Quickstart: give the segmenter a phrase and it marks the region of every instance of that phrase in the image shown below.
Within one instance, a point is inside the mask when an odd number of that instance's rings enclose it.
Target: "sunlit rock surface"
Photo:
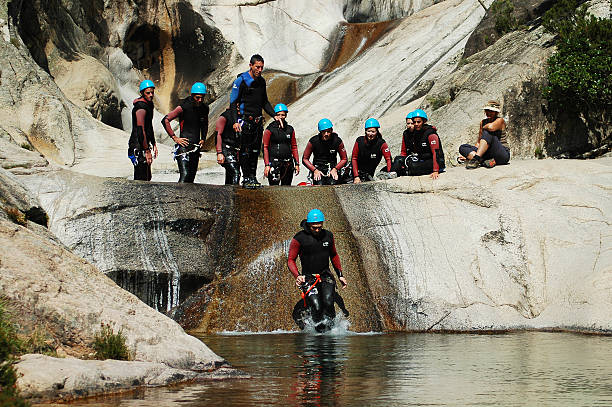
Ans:
[[[434,182],[428,177],[404,177],[386,182],[336,189],[337,193],[363,253],[378,253],[378,257],[364,256],[367,271],[381,270],[369,279],[379,313],[392,316],[393,324],[387,329],[414,330],[470,330],[542,328],[609,332],[612,328],[608,316],[611,310],[612,256],[612,233],[610,229],[612,202],[609,198],[612,181],[612,158],[590,161],[521,161],[489,170],[483,168],[471,171],[460,168],[450,170]]]
[[[471,171],[460,168],[449,169],[434,182],[427,176],[337,187],[274,187],[255,191],[202,185],[190,186],[213,208],[221,199],[233,216],[220,211],[209,214],[213,227],[205,239],[181,236],[171,226],[186,213],[197,213],[199,205],[191,197],[191,189],[171,184],[150,184],[148,191],[160,204],[138,198],[132,182],[97,182],[93,179],[48,182],[50,188],[31,179],[28,184],[50,215],[50,226],[67,245],[110,272],[120,264],[107,259],[123,259],[126,264],[140,264],[143,255],[158,259],[190,259],[190,249],[201,254],[202,273],[215,272],[214,278],[202,286],[190,286],[191,298],[180,297],[174,317],[190,330],[205,332],[225,330],[264,331],[294,328],[289,314],[299,295],[285,266],[288,244],[308,210],[316,206],[326,213],[328,228],[334,233],[350,286],[342,292],[350,312],[351,328],[358,331],[383,330],[496,330],[534,328],[609,331],[609,288],[612,263],[609,194],[612,184],[612,158],[589,161],[546,160],[540,161],[514,161],[509,165]],[[105,238],[115,242],[119,226],[133,221],[129,213],[149,212],[156,227],[132,228],[119,236],[129,244],[102,244]],[[86,201],[69,191],[87,182],[86,205],[79,210],[61,197],[71,195],[75,204]],[[159,247],[159,237],[178,242]],[[177,270],[194,273],[188,261]],[[134,244],[138,237],[151,245]],[[109,195],[115,204],[107,205]],[[103,189],[111,195],[95,192]]]
[[[64,399],[69,400],[74,398],[100,395],[128,390],[137,386],[161,386],[186,381],[221,379],[229,377],[242,378],[247,377],[223,364],[212,365],[209,370],[198,371],[172,368],[161,363],[143,362],[131,362],[112,360],[99,361],[95,360],[83,360],[72,358],[57,358],[36,354],[30,354],[22,357],[16,367],[20,376],[17,383],[23,397],[36,401],[45,401],[49,399]]]

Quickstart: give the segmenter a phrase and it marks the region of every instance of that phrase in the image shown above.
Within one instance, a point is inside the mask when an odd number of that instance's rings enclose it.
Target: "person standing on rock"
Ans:
[[[216,122],[216,141],[217,163],[224,167],[226,173],[225,180],[225,185],[239,185],[241,174],[240,165],[240,138],[238,133],[227,123],[231,121],[231,116],[228,109],[220,115]]]
[[[274,108],[275,113],[280,120],[273,121],[267,128],[263,134],[263,148],[265,168],[264,171],[264,176],[268,178],[269,185],[291,185],[293,174],[299,174],[299,156],[294,128],[286,122],[286,117],[288,113],[288,109],[286,105],[279,103]]]
[[[334,302],[336,282],[329,268],[330,260],[343,289],[347,287],[347,281],[343,274],[339,256],[336,249],[334,237],[331,231],[323,229],[324,215],[320,209],[312,209],[301,223],[302,230],[296,234],[290,242],[288,258],[288,268],[295,278],[296,283],[304,292],[304,300],[311,311],[311,315],[317,331],[322,332],[330,329],[335,317],[335,309]],[[299,255],[302,273],[300,274],[295,260]]]
[[[415,176],[430,174],[431,179],[438,179],[440,171],[444,170],[445,166],[443,149],[435,127],[426,123],[428,119],[425,111],[418,109],[407,116],[407,128],[404,132],[402,146],[401,156],[394,163],[393,171],[396,171],[398,176],[408,175]],[[412,132],[408,123],[409,116],[412,116],[413,126]]]
[[[208,119],[209,107],[203,100],[206,93],[206,86],[200,82],[195,82],[191,89],[190,96],[180,101],[179,105],[162,119],[161,123],[168,134],[175,143],[174,156],[177,163],[180,175],[178,183],[193,183],[197,172],[200,155],[200,151],[205,141],[208,124]],[[179,118],[180,128],[180,137],[175,134],[171,126],[170,121]]]
[[[357,138],[352,153],[352,168],[354,183],[359,183],[363,181],[369,181],[373,180],[375,171],[383,156],[386,162],[386,172],[390,172],[392,164],[390,151],[388,146],[379,131],[380,125],[377,119],[371,118],[365,121],[365,135]]]
[[[467,160],[466,169],[474,169],[480,166],[491,168],[497,165],[508,164],[510,157],[510,152],[505,135],[506,125],[505,120],[498,115],[501,111],[499,102],[492,100],[487,103],[483,108],[486,116],[481,122],[477,141],[475,145],[465,144],[461,145],[459,149],[460,155],[457,162],[462,163]]]
[[[140,97],[133,101],[132,118],[132,130],[128,144],[128,156],[131,160],[134,166],[134,180],[139,180],[150,181],[152,177],[151,166],[153,159],[157,157],[158,153],[152,123],[154,106],[153,102],[155,86],[151,80],[144,80],[139,84]]]
[[[240,163],[243,175],[243,186],[251,188],[262,186],[256,178],[257,165],[262,142],[263,128],[262,108],[268,114],[278,120],[268,99],[265,80],[262,76],[264,61],[261,55],[255,54],[250,58],[249,70],[239,75],[233,84],[230,96],[230,123],[236,133],[241,133],[241,140]]]
[[[339,183],[339,178],[338,171],[343,168],[348,161],[345,147],[341,139],[333,130],[333,124],[329,119],[323,118],[318,123],[318,127],[319,133],[310,139],[302,155],[302,163],[311,171],[309,177],[313,185],[335,185]],[[314,155],[313,161],[310,160],[311,155]],[[336,160],[338,155],[341,161]]]

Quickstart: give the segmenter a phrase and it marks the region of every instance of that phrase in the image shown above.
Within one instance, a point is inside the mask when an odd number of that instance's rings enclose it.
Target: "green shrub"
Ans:
[[[33,353],[44,354],[48,356],[57,357],[57,353],[53,344],[53,339],[49,332],[42,328],[37,326],[32,333],[22,340],[21,347],[22,353]]]
[[[20,147],[30,151],[32,151],[34,150],[33,146],[30,143],[24,142],[20,144]]]
[[[541,159],[545,158],[544,152],[541,146],[537,146],[535,149],[534,154],[535,157],[539,159]]]
[[[428,95],[427,100],[432,110],[436,110],[445,105],[449,103],[450,103],[450,97],[440,96],[429,96]]]
[[[121,329],[116,333],[114,333],[113,328],[108,324],[102,323],[100,331],[95,334],[93,347],[96,352],[95,358],[103,360],[108,359],[125,360],[129,360],[130,356],[126,343],[126,339]]]
[[[546,29],[557,34],[557,51],[548,59],[548,84],[544,89],[544,95],[552,104],[574,112],[582,113],[586,117],[609,117],[609,113],[612,106],[612,40],[612,20],[606,19],[600,19],[587,15],[585,6],[581,7],[577,11],[569,9],[576,4],[576,0],[562,0],[544,15],[543,19]]]
[[[14,326],[9,317],[6,311],[4,302],[0,298],[0,407],[19,407],[30,405],[20,397],[16,388],[16,383],[17,377],[13,367],[14,359],[14,355],[19,351],[21,344],[16,335]]]
[[[27,224],[27,219],[26,215],[16,208],[14,207],[5,207],[4,210],[10,220],[15,223],[24,226],[28,225]]]
[[[489,11],[495,19],[495,31],[501,36],[518,28],[519,24],[513,14],[514,12],[514,4],[509,0],[495,0],[492,4]]]

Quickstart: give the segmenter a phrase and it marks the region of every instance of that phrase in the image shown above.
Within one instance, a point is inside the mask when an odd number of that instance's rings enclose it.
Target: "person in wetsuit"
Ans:
[[[152,123],[154,106],[153,102],[155,86],[151,80],[144,80],[139,84],[140,97],[133,101],[132,118],[132,131],[128,143],[128,155],[134,166],[134,180],[139,180],[150,181],[152,177],[151,166],[153,159],[157,157],[158,153]]]
[[[306,286],[312,285],[317,280],[316,275],[320,275],[320,281],[306,295],[306,301],[311,311],[311,315],[315,324],[315,329],[319,332],[328,330],[335,317],[334,295],[336,283],[329,266],[330,260],[343,289],[347,287],[347,281],[343,274],[339,256],[336,250],[334,238],[332,232],[322,228],[325,220],[323,212],[318,209],[312,209],[301,223],[303,229],[294,236],[290,243],[288,258],[288,267],[296,280],[296,284],[304,290]],[[302,273],[300,274],[295,260],[299,255]]]
[[[401,155],[394,162],[393,171],[397,172],[398,176],[408,175],[414,176],[430,174],[431,179],[437,179],[439,176],[439,172],[445,168],[444,155],[440,139],[437,133],[437,129],[433,126],[426,124],[428,118],[424,110],[418,109],[411,113],[413,124],[413,130],[409,131],[408,121],[409,117],[407,117],[407,128],[403,135]]]
[[[491,100],[483,107],[486,117],[481,121],[478,138],[476,145],[464,144],[459,147],[460,156],[457,160],[461,163],[467,160],[466,169],[475,169],[482,165],[488,168],[508,163],[510,158],[510,151],[506,139],[506,124],[504,118],[498,116],[501,111],[499,101]]]
[[[240,140],[239,133],[235,132],[232,126],[227,123],[231,120],[229,109],[222,113],[216,122],[216,141],[217,163],[224,167],[226,173],[225,180],[225,185],[239,185],[241,174],[240,165]]]
[[[200,150],[205,141],[208,124],[208,119],[209,107],[203,100],[206,93],[206,88],[203,83],[197,82],[192,85],[190,96],[180,101],[179,106],[166,115],[161,122],[164,128],[173,141],[176,143],[175,148],[174,157],[177,162],[180,175],[178,183],[193,183],[197,172],[200,155]],[[176,136],[171,126],[170,122],[178,117],[180,124],[180,137]]]
[[[329,119],[323,118],[318,123],[319,134],[311,137],[302,155],[302,163],[311,171],[309,177],[312,181],[312,185],[335,185],[339,183],[339,178],[338,171],[344,167],[347,162],[347,154],[342,140],[333,130],[333,124]],[[311,155],[314,155],[313,161],[310,160]],[[341,161],[336,160],[338,155]]]
[[[386,171],[390,173],[392,164],[390,151],[388,146],[379,131],[380,125],[377,119],[371,118],[365,121],[365,135],[357,138],[352,153],[352,160],[353,182],[356,183],[373,180],[375,171],[383,156],[386,162]]]
[[[294,129],[286,121],[286,117],[288,113],[288,109],[286,105],[279,103],[274,108],[275,113],[280,120],[273,121],[267,128],[263,134],[263,147],[265,168],[264,171],[264,176],[268,178],[269,185],[291,185],[294,173],[299,175],[299,157],[296,139]]]
[[[236,132],[241,134],[240,164],[243,175],[243,185],[247,187],[257,187],[261,185],[256,178],[257,163],[261,147],[263,131],[263,122],[262,109],[271,116],[277,118],[267,96],[266,82],[262,75],[264,61],[262,55],[255,54],[250,58],[249,70],[239,75],[233,84],[230,96],[230,124]]]

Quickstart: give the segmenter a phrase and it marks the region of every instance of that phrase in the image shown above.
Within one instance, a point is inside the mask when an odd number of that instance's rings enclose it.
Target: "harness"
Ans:
[[[175,161],[176,160],[181,159],[184,161],[189,161],[189,155],[193,153],[200,153],[201,148],[199,144],[191,144],[191,142],[188,146],[184,147],[178,144],[176,144],[172,152]],[[178,152],[182,147],[185,151],[179,152],[181,153]]]
[[[321,280],[320,274],[314,274],[315,278],[315,280],[314,282],[306,291],[302,291],[301,295],[304,303],[304,307],[306,307],[306,297],[309,293]]]

